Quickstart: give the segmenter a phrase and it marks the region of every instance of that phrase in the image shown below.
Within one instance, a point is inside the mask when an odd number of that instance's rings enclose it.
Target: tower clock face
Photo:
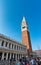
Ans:
[[[24,29],[25,27],[26,26],[21,27]]]
[[[23,26],[22,29],[28,28],[27,29],[29,28],[27,26]]]

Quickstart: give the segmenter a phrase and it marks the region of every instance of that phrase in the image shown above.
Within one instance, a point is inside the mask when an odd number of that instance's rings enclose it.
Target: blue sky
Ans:
[[[5,34],[5,35],[10,37],[20,42],[22,41],[22,37],[21,26],[23,16],[25,16],[26,19],[28,23],[30,34],[31,41],[33,50],[37,49],[41,49],[41,0],[0,0],[0,33]]]

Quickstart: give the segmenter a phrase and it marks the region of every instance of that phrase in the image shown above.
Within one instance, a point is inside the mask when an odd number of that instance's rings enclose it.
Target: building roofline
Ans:
[[[12,38],[0,33],[0,37],[8,40],[14,42],[18,44],[26,47],[26,46],[19,42],[13,39]]]

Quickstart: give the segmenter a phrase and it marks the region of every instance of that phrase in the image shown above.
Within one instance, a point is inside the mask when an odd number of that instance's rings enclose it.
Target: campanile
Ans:
[[[22,29],[22,43],[27,46],[27,48],[28,52],[32,52],[31,42],[30,37],[30,35],[27,22],[26,21],[25,17],[23,17],[22,22],[21,31]]]

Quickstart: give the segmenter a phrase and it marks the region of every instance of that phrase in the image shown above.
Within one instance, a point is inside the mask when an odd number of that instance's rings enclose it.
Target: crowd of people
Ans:
[[[16,61],[15,65],[41,65],[41,58],[36,58],[32,57],[34,58],[24,58],[16,60]]]

